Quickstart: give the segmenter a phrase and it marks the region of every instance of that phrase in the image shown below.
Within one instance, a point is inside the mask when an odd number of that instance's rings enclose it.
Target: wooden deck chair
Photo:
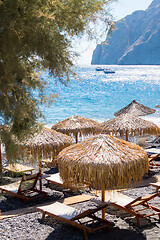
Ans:
[[[56,159],[52,160],[53,159],[43,159],[42,162],[42,166],[48,168],[57,167],[58,169],[58,165]]]
[[[106,219],[104,220],[96,216],[95,217],[95,213],[101,210],[107,206],[108,206],[108,202],[104,205],[93,209],[89,209],[85,211],[81,212],[80,210],[76,210],[75,208],[71,207],[59,202],[56,202],[47,206],[38,207],[37,209],[42,212],[42,219],[44,219],[46,214],[52,217],[65,223],[67,223],[73,226],[83,230],[84,234],[86,240],[88,239],[87,233],[96,231],[104,228],[108,228],[114,224]],[[102,225],[95,228],[92,228],[88,226],[90,225],[86,226],[85,224],[91,222],[87,220],[82,224],[80,220],[85,217],[89,218],[93,221],[98,221]]]
[[[30,171],[32,175],[32,171],[36,170],[32,167],[31,167],[24,165],[16,163],[14,164],[8,164],[8,165],[3,167],[3,169],[4,169],[11,172],[18,173],[22,173]]]
[[[159,136],[152,140],[153,141],[148,141],[148,146],[153,147],[157,148],[155,147],[160,147],[160,134]]]
[[[142,146],[146,146],[147,145],[146,141],[148,137],[146,136],[139,136],[136,142],[136,145]]]
[[[11,194],[15,196],[23,199],[25,203],[26,203],[31,200],[41,197],[47,197],[47,193],[43,191],[37,189],[36,186],[39,176],[40,176],[38,172],[37,174],[29,175],[28,176],[24,175],[21,180],[21,181],[16,182],[11,184],[0,186],[0,190],[9,194]]]
[[[112,205],[133,215],[136,217],[137,224],[140,225],[140,220],[138,219],[148,217],[155,215],[158,215],[160,220],[160,209],[156,207],[150,205],[148,202],[152,199],[160,195],[160,193],[156,193],[145,196],[142,196],[135,199],[133,198],[118,192],[119,191],[106,191],[105,197],[105,201],[109,201],[111,205]],[[100,198],[98,200],[96,199],[92,200],[101,205],[103,205],[103,202],[99,200]],[[147,210],[151,210],[153,212],[149,214],[147,213],[146,215],[146,212],[143,215],[142,211],[147,211]]]
[[[50,176],[45,178],[45,179],[48,183],[49,185],[49,181],[50,182],[57,185],[62,186],[64,186],[63,180],[61,178],[59,174],[60,173],[54,173],[56,174],[51,174]],[[69,188],[73,191],[77,191],[78,189],[87,188],[87,187],[89,188],[92,186],[88,183],[87,183],[84,185],[80,184],[76,186],[76,187],[72,185],[72,180],[68,186],[68,188]]]
[[[148,157],[149,161],[149,164],[152,169],[152,166],[159,167],[160,167],[160,163],[154,163],[154,160],[156,160],[160,157],[160,153],[156,154],[153,154]]]
[[[160,182],[155,182],[157,183],[150,183],[150,185],[156,188],[156,191],[157,193],[160,187]]]

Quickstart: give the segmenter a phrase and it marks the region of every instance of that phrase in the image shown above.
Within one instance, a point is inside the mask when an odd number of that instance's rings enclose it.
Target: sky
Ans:
[[[146,10],[153,0],[118,0],[117,2],[113,4],[112,8],[113,10],[111,11],[113,18],[114,16],[115,21],[119,20],[127,15],[128,15],[137,10]],[[76,46],[76,48],[77,52],[81,55],[76,61],[77,64],[90,65],[91,63],[91,62],[93,51],[96,47],[97,43],[96,41],[88,41],[85,37],[78,41],[78,46]],[[103,41],[106,39],[106,35],[104,35],[102,39],[99,40]]]

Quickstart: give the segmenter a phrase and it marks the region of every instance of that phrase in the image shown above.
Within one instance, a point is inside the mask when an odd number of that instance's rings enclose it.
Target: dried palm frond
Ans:
[[[118,116],[119,116],[119,115],[127,113],[127,114],[131,114],[135,116],[143,116],[155,113],[157,111],[153,109],[152,109],[137,102],[135,101],[137,100],[133,100],[132,102],[125,107],[118,111],[113,115]]]
[[[101,127],[99,123],[91,119],[86,118],[75,115],[72,116],[64,120],[59,122],[51,127],[53,128],[51,129],[57,130],[55,131],[61,132],[70,136],[72,136],[72,135],[77,139],[78,134],[79,136],[93,134],[93,135],[99,133],[100,133]]]
[[[135,181],[139,181],[148,170],[148,157],[146,152],[140,147],[131,143],[122,140],[108,135],[103,134],[99,134],[88,139],[80,143],[70,146],[66,148],[60,152],[57,159],[60,175],[66,185],[69,183],[70,179],[73,179],[74,184],[90,182],[94,188],[101,188],[102,183],[106,189],[123,186],[129,185],[133,179]]]
[[[102,133],[110,134],[115,135],[113,134],[118,135],[119,133],[121,137],[127,134],[125,133],[128,132],[131,136],[135,135],[156,134],[160,133],[160,128],[155,124],[151,122],[137,117],[130,114],[123,114],[119,116],[107,121],[102,123],[101,125],[102,129]]]
[[[37,156],[37,155],[42,157],[43,158],[54,159],[56,155],[57,156],[60,151],[66,147],[67,147],[72,144],[72,141],[70,137],[66,135],[61,133],[47,128],[43,128],[40,132],[34,133],[34,135],[24,141],[25,142],[20,143],[21,147],[21,150],[22,148],[24,152],[29,152],[33,157]]]

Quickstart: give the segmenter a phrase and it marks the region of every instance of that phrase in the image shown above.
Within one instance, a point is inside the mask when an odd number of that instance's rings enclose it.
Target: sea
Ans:
[[[39,122],[43,123],[46,127],[51,128],[54,124],[71,116],[76,115],[92,119],[100,123],[106,121],[115,117],[114,113],[126,106],[132,101],[134,100],[157,111],[153,114],[140,117],[142,118],[151,121],[158,125],[160,128],[160,108],[156,108],[155,106],[160,104],[160,65],[113,65],[105,66],[88,65],[84,66],[78,66],[73,70],[78,74],[76,79],[71,76],[70,82],[66,86],[50,76],[49,72],[44,72],[40,75],[47,83],[45,90],[46,94],[57,94],[58,96],[51,105],[44,104],[39,106],[44,118],[39,118]],[[113,74],[106,74],[102,71],[96,71],[96,67],[109,68],[116,72]],[[4,153],[4,146],[2,146],[2,153]],[[35,97],[37,94],[35,91]]]
[[[71,77],[71,79],[66,86],[50,76],[48,72],[45,72],[41,75],[48,84],[45,89],[47,95],[52,94],[57,94],[58,96],[53,103],[48,106],[44,105],[39,106],[45,118],[40,118],[39,121],[44,123],[48,127],[50,127],[56,123],[73,115],[76,115],[92,119],[100,123],[108,120],[114,117],[114,113],[129,104],[133,99],[140,103],[156,110],[154,114],[143,116],[142,118],[153,122],[160,127],[160,108],[156,108],[155,106],[160,104],[160,65],[120,65],[98,66],[104,68],[110,68],[116,72],[112,74],[106,74],[102,71],[96,71],[97,66],[93,65],[85,66],[77,66],[74,70],[77,74],[77,79]]]

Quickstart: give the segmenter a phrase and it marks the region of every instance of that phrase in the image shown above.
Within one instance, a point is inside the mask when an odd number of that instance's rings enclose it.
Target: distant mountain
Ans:
[[[147,10],[143,11],[143,10],[136,11],[115,23],[115,28],[110,36],[109,34],[106,39],[102,44],[98,44],[96,48],[93,53],[92,58],[91,64],[108,64],[141,65],[141,64],[148,65],[160,64],[160,0],[154,0],[150,5]]]

